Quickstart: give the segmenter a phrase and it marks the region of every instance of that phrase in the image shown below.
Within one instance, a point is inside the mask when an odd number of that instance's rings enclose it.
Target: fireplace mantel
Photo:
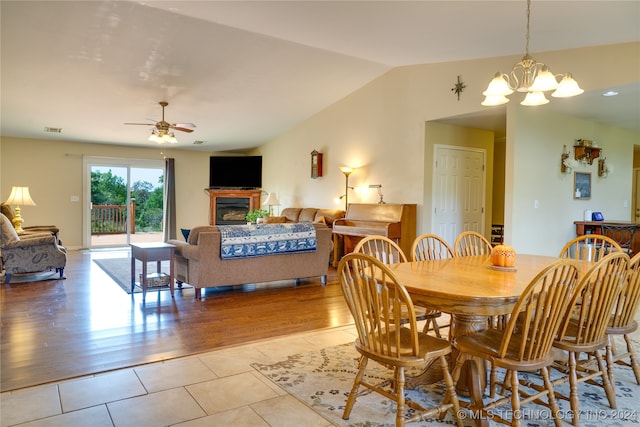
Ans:
[[[218,215],[218,209],[225,205],[225,203],[218,203],[218,199],[243,199],[248,203],[247,210],[259,209],[261,196],[262,191],[260,189],[252,190],[228,189],[207,189],[210,197],[209,225],[221,224],[217,221]],[[234,223],[243,224],[247,221],[243,219],[233,222]],[[224,222],[227,224],[232,223],[230,222]]]

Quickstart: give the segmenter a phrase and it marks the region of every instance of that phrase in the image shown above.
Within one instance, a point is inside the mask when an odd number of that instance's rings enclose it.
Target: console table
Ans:
[[[260,208],[261,190],[220,189],[209,189],[205,190],[209,193],[210,199],[209,225],[220,225],[218,211],[221,205],[223,205],[225,200],[235,199],[242,200],[245,210],[244,214],[251,210]],[[245,223],[244,216],[242,214],[242,219],[236,223]]]
[[[602,225],[636,225],[636,223],[629,221],[573,221],[576,228],[576,236],[581,236],[585,234],[602,234]],[[633,253],[636,253],[640,247],[640,232],[636,232],[634,238],[632,245]]]

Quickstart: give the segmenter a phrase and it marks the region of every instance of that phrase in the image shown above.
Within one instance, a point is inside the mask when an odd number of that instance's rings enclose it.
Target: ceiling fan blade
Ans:
[[[126,125],[141,125],[150,126],[154,126],[154,123],[123,123]]]
[[[186,132],[190,133],[193,132],[193,129],[186,128],[175,126],[170,126],[171,129],[174,129],[179,131]]]

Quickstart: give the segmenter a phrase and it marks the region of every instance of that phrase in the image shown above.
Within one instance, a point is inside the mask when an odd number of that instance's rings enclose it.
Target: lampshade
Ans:
[[[561,81],[556,90],[552,93],[552,97],[561,98],[566,97],[570,97],[582,94],[585,91],[579,87],[577,82],[575,81],[570,73],[566,73],[563,77]]]
[[[521,105],[530,106],[534,106],[547,104],[549,101],[545,96],[543,92],[537,91],[535,92],[528,92],[525,98],[521,103]]]
[[[270,193],[269,193],[267,198],[263,203],[264,205],[271,206],[280,206],[279,200],[277,198],[276,193],[272,192]]]
[[[37,206],[33,200],[30,195],[28,187],[19,187],[13,186],[10,193],[9,198],[4,202],[8,205],[17,206]]]

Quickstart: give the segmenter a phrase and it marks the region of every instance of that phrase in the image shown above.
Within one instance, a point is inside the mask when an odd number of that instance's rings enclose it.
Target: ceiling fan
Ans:
[[[161,143],[177,143],[174,133],[169,130],[176,130],[191,133],[196,126],[192,123],[181,123],[171,124],[165,120],[164,108],[169,105],[165,100],[158,103],[162,108],[162,117],[161,121],[155,123],[123,123],[126,125],[134,125],[155,126],[149,138],[150,141]]]

